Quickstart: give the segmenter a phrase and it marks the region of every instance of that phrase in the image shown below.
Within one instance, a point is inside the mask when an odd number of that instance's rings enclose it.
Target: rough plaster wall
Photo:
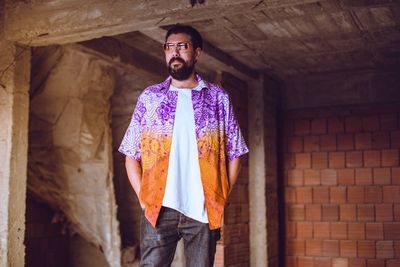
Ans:
[[[33,91],[31,102],[28,187],[37,197],[45,201],[54,208],[62,211],[70,224],[70,228],[98,247],[103,251],[110,266],[120,266],[120,242],[112,178],[113,174],[112,159],[111,132],[109,126],[109,100],[114,88],[114,70],[102,61],[72,49],[64,49],[57,65],[43,60],[43,69],[50,71],[45,81],[41,82],[32,81],[32,84],[41,84],[40,88]],[[46,75],[36,73],[32,80],[46,77]],[[95,264],[98,257],[93,257]],[[49,69],[48,64],[54,66]]]
[[[24,50],[11,43],[4,41],[2,37],[2,26],[0,22],[0,120],[1,124],[0,131],[0,237],[0,266],[23,266],[25,250],[23,243],[25,227],[25,205],[27,153],[27,135],[28,113],[29,98],[28,97],[30,61],[30,54],[29,50]],[[1,9],[2,3],[0,3],[0,19],[2,18]]]

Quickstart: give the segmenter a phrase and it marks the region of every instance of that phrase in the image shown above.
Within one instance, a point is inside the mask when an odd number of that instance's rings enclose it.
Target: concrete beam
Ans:
[[[266,182],[265,146],[264,133],[264,82],[262,76],[258,81],[248,84],[253,89],[249,91],[248,107],[249,109],[249,148],[250,152],[249,157],[249,208],[250,254],[250,266],[254,267],[261,266],[267,266],[268,261],[267,248],[267,221],[266,192],[265,188]]]
[[[116,39],[107,37],[81,42],[79,46],[73,46],[77,49],[81,49],[88,53],[93,54],[119,65],[125,69],[131,70],[133,72],[137,75],[142,76],[149,77],[154,80],[158,81],[164,79],[167,75],[165,63],[159,59],[143,52]]]
[[[28,129],[29,103],[30,55],[30,49],[26,47],[22,48],[16,46],[12,43],[3,40],[0,33],[0,117],[1,124],[0,131],[0,242],[0,266],[24,266],[25,250],[24,242],[25,224],[25,210],[27,171]]]
[[[215,71],[223,71],[228,72],[232,74],[245,81],[253,80],[257,80],[259,73],[258,71],[251,68],[236,60],[228,54],[224,52],[213,46],[207,42],[204,42],[203,48],[203,52],[197,64],[201,68],[213,69]],[[166,30],[161,28],[156,27],[151,29],[141,30],[142,33],[156,41],[158,41],[161,45],[165,40]]]

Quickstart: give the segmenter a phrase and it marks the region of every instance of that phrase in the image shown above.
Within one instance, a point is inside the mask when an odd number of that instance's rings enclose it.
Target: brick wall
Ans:
[[[285,254],[286,266],[313,266],[317,267],[332,266],[338,267],[373,266],[400,266],[400,173],[399,160],[400,138],[400,104],[346,106],[326,108],[294,110],[286,111],[284,122],[284,167],[285,227],[286,243]]]
[[[60,267],[65,267],[69,266],[69,242],[70,238],[67,234],[62,234],[62,227],[60,223],[52,223],[52,219],[55,213],[47,205],[37,201],[28,193],[26,203],[26,226],[24,243],[26,247],[25,264],[26,267],[51,267],[55,266]]]

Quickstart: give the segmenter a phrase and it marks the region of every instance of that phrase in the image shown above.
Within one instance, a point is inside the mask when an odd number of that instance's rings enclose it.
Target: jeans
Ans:
[[[141,257],[140,266],[152,266],[156,267],[165,266],[170,266],[173,260],[178,241],[183,238],[186,266],[191,267],[209,267],[213,266],[214,258],[216,250],[216,243],[220,238],[220,229],[210,230],[208,224],[200,222],[190,218],[175,210],[167,207],[162,207],[157,222],[156,229],[152,226],[142,212],[141,225],[141,236],[140,247]]]

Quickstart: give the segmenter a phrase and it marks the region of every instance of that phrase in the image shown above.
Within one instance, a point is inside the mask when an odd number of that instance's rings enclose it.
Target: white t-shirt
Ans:
[[[198,86],[192,89],[188,89],[178,88],[171,85],[169,89],[178,92],[177,104],[176,108],[172,139],[165,193],[162,205],[179,211],[186,216],[204,223],[208,223],[208,219],[204,202],[204,193],[201,179],[199,162],[198,157],[198,149],[196,137],[194,114],[192,102],[192,90],[201,90],[204,86],[204,82],[200,81]]]

